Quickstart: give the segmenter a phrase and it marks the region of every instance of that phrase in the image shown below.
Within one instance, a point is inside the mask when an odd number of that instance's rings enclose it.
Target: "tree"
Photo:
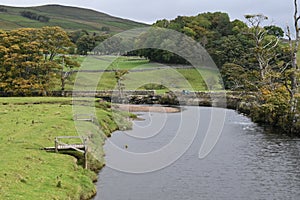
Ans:
[[[290,28],[288,27],[287,26],[288,33],[287,31],[287,36],[289,40],[290,55],[290,59],[291,67],[290,69],[286,71],[286,76],[287,78],[285,82],[285,85],[289,93],[290,97],[290,109],[291,119],[292,123],[296,123],[298,121],[297,116],[298,103],[299,81],[299,76],[300,72],[297,59],[297,55],[299,47],[300,33],[300,29],[299,24],[300,16],[298,13],[298,1],[294,0],[294,17],[295,38],[296,39],[292,40]]]
[[[240,34],[245,30],[243,29],[248,29],[248,27],[245,23],[241,21],[236,19],[236,21],[235,19],[232,23],[231,21],[232,27],[232,33],[235,34]]]
[[[162,19],[164,20],[160,20],[156,21],[156,23],[152,26],[155,26],[163,28],[168,28],[168,27],[170,23],[167,19]]]
[[[85,35],[81,37],[77,40],[76,44],[77,46],[77,53],[81,55],[86,55],[95,48],[96,44],[95,38],[89,35]]]
[[[21,14],[21,16],[34,20],[36,20],[42,22],[49,22],[50,18],[46,16],[40,15],[37,14],[29,11],[23,11],[19,14]]]
[[[80,37],[76,42],[77,49],[77,53],[81,55],[87,55],[88,53],[89,52],[94,51],[95,55],[97,53],[99,53],[99,48],[96,48],[99,44],[109,37],[110,36],[106,34],[100,35],[95,34],[97,33],[91,34],[90,34],[86,32],[84,35],[80,36]]]
[[[37,29],[40,34],[40,39],[39,41],[43,50],[44,56],[45,54],[45,60],[53,61],[53,60],[57,55],[61,54],[65,54],[69,48],[73,46],[73,44],[70,39],[68,35],[62,28],[58,27],[44,27],[41,29]]]
[[[264,28],[267,32],[269,35],[273,35],[279,38],[282,38],[284,36],[284,32],[280,27],[273,25],[269,26],[265,26]]]
[[[214,62],[220,67],[227,63],[234,63],[238,65],[240,65],[246,68],[248,68],[248,66],[250,62],[248,58],[249,54],[249,49],[253,47],[252,43],[249,43],[249,39],[243,35],[241,34],[235,34],[237,35],[232,35],[221,37],[220,39],[213,42],[214,47],[214,51],[212,51],[211,55],[214,59]]]
[[[73,31],[68,33],[68,35],[72,43],[76,44],[76,43],[81,36],[82,38],[82,36],[87,34],[87,32],[83,30],[76,30],[78,31]]]
[[[259,81],[257,77],[258,77],[259,72],[255,70],[250,70],[243,67],[239,65],[232,63],[227,63],[222,66],[221,71],[222,79],[224,82],[226,90],[227,89],[241,91],[258,91],[259,89],[257,85],[258,80]]]
[[[227,13],[215,12],[217,13],[213,13],[209,18],[211,18],[212,25],[211,26],[214,31],[222,36],[230,35],[232,30],[232,23],[231,25],[229,17]]]
[[[110,28],[105,26],[103,26],[102,28],[101,26],[101,31],[108,32],[110,31]]]
[[[72,74],[73,73],[73,69],[79,67],[80,65],[74,58],[74,57],[63,55],[56,60],[59,65],[60,63],[60,71],[61,89],[61,96],[65,96],[65,88],[66,82]]]
[[[124,79],[124,75],[130,72],[127,71],[129,70],[120,70],[116,69],[118,70],[114,70],[115,74],[115,77],[117,81],[118,98],[118,102],[122,102],[124,97],[123,95],[124,85],[122,82]]]
[[[45,27],[41,29],[25,28],[6,32],[1,30],[0,35],[0,91],[1,91],[15,95],[29,95],[38,92],[45,95],[53,85],[54,81],[57,77],[57,72],[62,73],[63,69],[55,56],[65,54],[72,44],[69,39],[65,31],[58,27]]]
[[[240,34],[240,32],[233,32],[233,26],[237,29],[241,29],[247,25],[240,21],[230,22],[228,14],[220,12],[216,12],[214,13],[203,13],[196,16],[187,17],[185,16],[179,16],[173,20],[169,21],[164,19],[156,22],[153,26],[171,29],[182,33],[192,38],[200,43],[204,46],[213,59],[220,68],[224,63],[223,61],[227,60],[227,58],[220,58],[220,54],[222,54],[222,48],[220,48],[220,44],[222,44],[224,38],[233,36],[234,38],[235,34]],[[148,49],[140,51],[140,55],[148,58],[153,61],[167,63],[175,63],[188,64],[185,60],[169,52],[163,51],[161,50]],[[155,33],[152,33],[151,38],[147,37],[142,37],[140,40],[151,45],[153,44],[157,45],[169,43],[168,41],[163,41],[163,38],[155,37]],[[174,46],[180,46],[180,43],[175,43]],[[240,54],[237,50],[233,54]]]
[[[250,31],[246,34],[249,34],[254,41],[255,46],[253,50],[253,53],[258,63],[261,81],[264,82],[270,83],[270,80],[265,80],[268,76],[268,74],[271,69],[270,62],[276,55],[275,47],[276,48],[277,47],[279,40],[278,38],[272,38],[271,36],[267,35],[267,31],[263,28],[261,26],[262,22],[268,19],[269,18],[261,14],[256,14],[254,15],[245,15],[245,17],[248,22],[250,26]]]
[[[298,133],[300,128],[299,117],[299,105],[298,101],[299,97],[298,93],[299,89],[299,69],[297,61],[297,55],[299,44],[300,32],[298,24],[300,17],[298,15],[297,0],[294,0],[294,4],[295,8],[294,17],[296,36],[294,40],[291,37],[290,27],[288,27],[287,37],[289,38],[289,47],[285,44],[280,44],[279,38],[281,34],[281,30],[273,26],[268,26],[264,28],[260,26],[262,22],[268,18],[262,15],[249,15],[245,16],[251,27],[249,34],[255,43],[255,47],[253,49],[253,54],[259,65],[260,77],[259,84],[257,84],[257,90],[255,102],[252,105],[250,115],[254,121],[261,122],[277,126],[283,129],[288,133]]]
[[[0,12],[6,13],[7,11],[7,9],[2,7],[0,7]]]
[[[59,27],[44,27],[39,30],[41,36],[40,41],[43,48],[43,52],[45,56],[45,61],[50,61],[53,70],[58,71],[58,75],[61,82],[61,86],[62,96],[66,95],[65,94],[65,83],[66,81],[72,73],[72,68],[79,67],[79,63],[70,56],[65,56],[68,52],[69,49],[74,47],[74,45],[71,41],[68,35],[64,30]],[[58,57],[58,59],[55,58]]]
[[[43,56],[43,49],[40,42],[39,43],[40,36],[39,32],[35,29],[27,28],[16,30],[8,32],[2,32],[0,36],[1,40],[0,41],[0,67],[0,90],[9,93],[16,95],[26,95],[30,94],[35,91],[37,91],[41,93],[45,93],[51,85],[51,80],[55,75],[51,69],[52,65],[44,61]]]

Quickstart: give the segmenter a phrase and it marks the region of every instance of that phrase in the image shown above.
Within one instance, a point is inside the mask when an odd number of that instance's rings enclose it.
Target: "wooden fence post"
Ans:
[[[93,124],[94,122],[94,115],[90,115],[91,121]]]
[[[55,152],[58,153],[58,138],[56,136],[55,141]]]
[[[87,169],[88,167],[88,149],[87,138],[84,138],[84,168]]]

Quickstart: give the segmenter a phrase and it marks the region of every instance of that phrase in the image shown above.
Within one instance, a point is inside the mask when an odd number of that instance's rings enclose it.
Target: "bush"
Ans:
[[[141,87],[144,89],[149,90],[157,90],[168,89],[166,87],[160,84],[150,83],[148,84],[147,84]]]
[[[296,121],[295,118],[294,113],[291,113],[290,109],[290,102],[289,95],[284,87],[279,87],[272,91],[265,88],[261,89],[260,93],[257,97],[256,101],[251,104],[250,112],[250,116],[254,122],[270,124],[271,125],[279,128],[290,134],[298,133],[299,128],[299,124],[297,120],[298,113],[296,113]]]

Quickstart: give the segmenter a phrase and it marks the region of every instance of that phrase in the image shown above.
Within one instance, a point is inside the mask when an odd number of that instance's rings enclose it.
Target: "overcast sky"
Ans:
[[[49,4],[57,4],[77,6],[94,9],[111,15],[148,23],[152,23],[159,19],[172,19],[179,15],[185,15],[189,16],[198,14],[204,12],[222,11],[228,13],[232,20],[237,18],[243,20],[243,16],[246,14],[263,14],[269,17],[269,23],[281,26],[283,29],[288,24],[292,24],[293,16],[293,0],[86,0],[88,1],[80,0],[21,0],[0,0],[0,4],[4,5],[21,6],[33,6]]]

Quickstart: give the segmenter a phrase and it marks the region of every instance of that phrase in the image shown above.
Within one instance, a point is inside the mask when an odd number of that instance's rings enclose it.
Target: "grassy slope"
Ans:
[[[83,29],[89,31],[99,32],[103,26],[108,27],[114,32],[119,32],[130,29],[140,27],[146,26],[147,25],[128,20],[110,16],[106,14],[99,12],[93,10],[73,7],[56,5],[45,5],[47,6],[31,7],[24,8],[16,7],[0,6],[6,8],[9,12],[0,13],[0,25],[1,29],[8,30],[25,27],[39,28],[45,26],[59,26],[67,30],[76,30]],[[25,10],[33,12],[42,15],[47,16],[51,18],[48,23],[43,23],[35,20],[31,20],[20,16],[20,12]]]
[[[96,174],[90,170],[85,170],[80,166],[76,164],[76,160],[73,156],[62,154],[48,153],[39,149],[48,146],[53,146],[55,136],[73,135],[77,135],[72,117],[71,99],[63,98],[0,98],[0,150],[1,154],[0,171],[0,199],[35,199],[74,199],[87,198],[91,196],[95,193],[95,187],[92,181],[96,179]],[[106,124],[105,131],[108,133],[116,129],[117,125],[113,120],[112,114],[109,109],[104,106],[103,109],[97,109],[97,116],[100,122]],[[57,187],[58,181],[61,181],[61,187]]]

